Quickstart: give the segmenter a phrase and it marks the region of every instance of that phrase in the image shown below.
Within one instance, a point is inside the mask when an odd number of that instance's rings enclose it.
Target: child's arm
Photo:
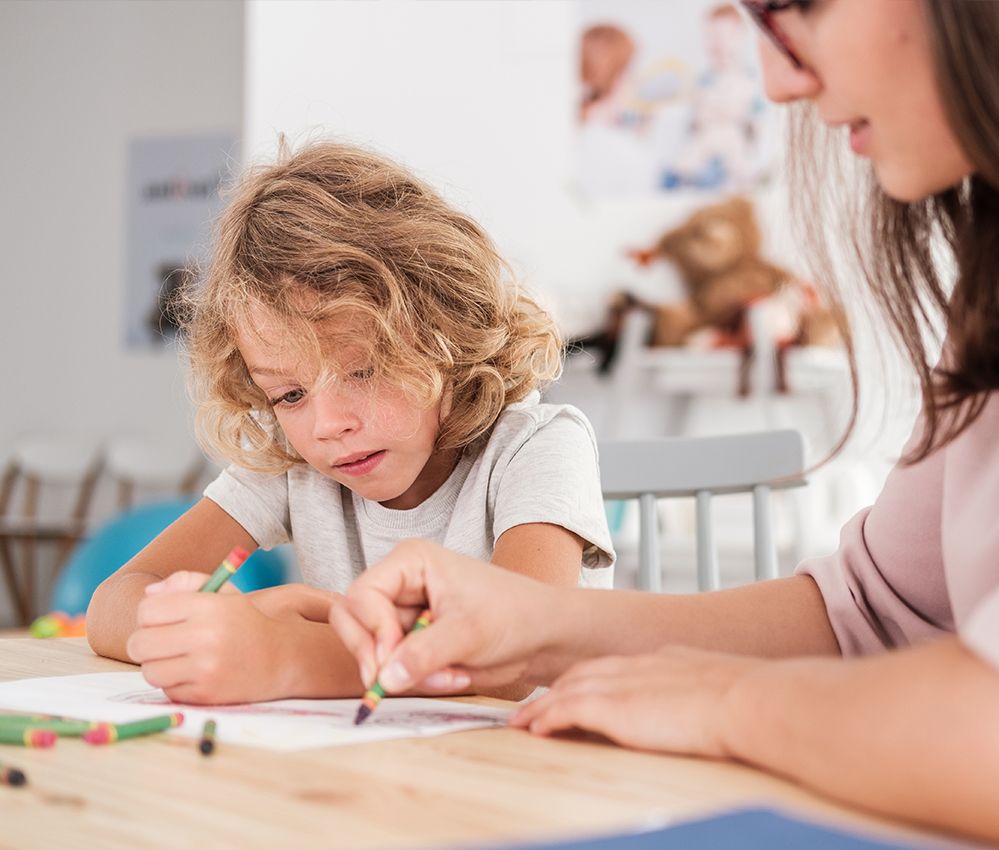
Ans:
[[[215,502],[204,498],[97,588],[87,613],[88,639],[95,653],[142,665],[148,682],[165,689],[171,698],[190,702],[250,701],[281,697],[356,696],[361,692],[356,663],[326,623],[326,610],[332,595],[315,589],[289,586],[240,595],[228,583],[219,594],[197,594],[203,581],[236,544],[252,552],[258,546],[251,536]],[[168,579],[169,583],[149,594],[145,588]]]
[[[87,637],[92,648],[97,654],[123,661],[131,661],[126,650],[126,642],[136,628],[136,615],[139,604],[145,597],[146,586],[163,580],[177,571],[188,570],[210,574],[234,546],[240,546],[252,553],[258,545],[245,530],[213,501],[203,498],[160,534],[132,559],[99,585],[92,598],[87,613]]]
[[[584,545],[582,538],[558,525],[543,523],[531,523],[512,527],[501,535],[494,548],[492,562],[511,571],[553,586],[575,587],[579,581]],[[522,699],[533,691],[534,685],[525,681],[518,681],[509,685],[480,691],[485,695],[514,700]]]

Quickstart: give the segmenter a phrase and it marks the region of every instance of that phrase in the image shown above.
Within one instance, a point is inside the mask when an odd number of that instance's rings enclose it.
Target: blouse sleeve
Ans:
[[[812,577],[820,588],[831,624],[844,655],[860,655],[912,644],[952,631],[954,621],[944,576],[941,536],[941,517],[945,451],[936,451],[916,465],[896,464],[875,504],[859,512],[842,529],[839,549],[833,555],[804,561],[795,573]],[[910,450],[921,429],[919,424],[904,451]]]

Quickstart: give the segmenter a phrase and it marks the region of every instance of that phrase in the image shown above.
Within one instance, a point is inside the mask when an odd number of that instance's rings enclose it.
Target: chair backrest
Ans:
[[[124,511],[136,504],[138,490],[156,490],[193,498],[200,477],[206,465],[205,459],[193,444],[176,438],[158,438],[138,436],[124,436],[109,440],[106,447],[105,473],[116,486],[119,509]]]
[[[753,501],[755,566],[757,579],[777,577],[777,562],[770,505],[771,490],[803,485],[804,445],[801,434],[793,429],[721,436],[601,442],[599,446],[602,488],[605,499],[638,499],[640,511],[639,588],[660,591],[661,581],[656,503],[659,498],[694,497],[696,504],[698,588],[702,590],[716,589],[719,584],[717,554],[711,519],[711,500],[714,495],[743,492],[751,493]]]
[[[101,582],[129,560],[164,529],[191,507],[194,502],[190,500],[171,500],[147,504],[119,515],[102,526],[76,549],[57,580],[51,599],[51,610],[64,612],[72,615],[85,612],[94,591]],[[244,592],[287,582],[287,566],[283,557],[276,551],[256,550],[234,576],[233,583]]]

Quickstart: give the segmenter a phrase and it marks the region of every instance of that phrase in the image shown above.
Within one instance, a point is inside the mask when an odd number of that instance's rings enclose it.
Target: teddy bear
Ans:
[[[604,356],[602,365],[606,372],[613,360],[618,331],[628,310],[642,309],[652,313],[654,320],[650,345],[708,348],[738,348],[742,353],[739,392],[748,395],[752,341],[748,325],[748,307],[765,299],[767,322],[778,353],[778,391],[787,391],[783,366],[784,352],[793,345],[835,345],[840,340],[836,313],[821,304],[814,288],[760,256],[761,236],[751,201],[738,196],[697,209],[685,222],[663,234],[651,247],[628,251],[630,256],[643,267],[659,260],[670,261],[679,269],[687,298],[673,304],[653,304],[626,293],[618,293],[612,299],[604,331],[591,339],[599,339]]]

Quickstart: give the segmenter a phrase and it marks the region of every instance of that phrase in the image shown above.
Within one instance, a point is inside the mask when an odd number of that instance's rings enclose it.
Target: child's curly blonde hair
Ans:
[[[230,204],[219,220],[212,259],[202,280],[184,291],[176,312],[186,339],[199,440],[208,452],[257,471],[280,472],[301,460],[283,438],[266,395],[253,383],[237,346],[238,331],[251,329],[261,307],[287,324],[294,345],[318,358],[322,352],[321,326],[337,318],[336,344],[359,349],[378,376],[428,408],[448,393],[451,407],[441,420],[437,449],[462,448],[487,432],[504,408],[560,374],[562,341],[550,316],[513,284],[509,270],[478,223],[449,206],[434,190],[391,161],[358,147],[322,141],[291,154],[283,144],[277,164],[248,170],[236,185]]]

